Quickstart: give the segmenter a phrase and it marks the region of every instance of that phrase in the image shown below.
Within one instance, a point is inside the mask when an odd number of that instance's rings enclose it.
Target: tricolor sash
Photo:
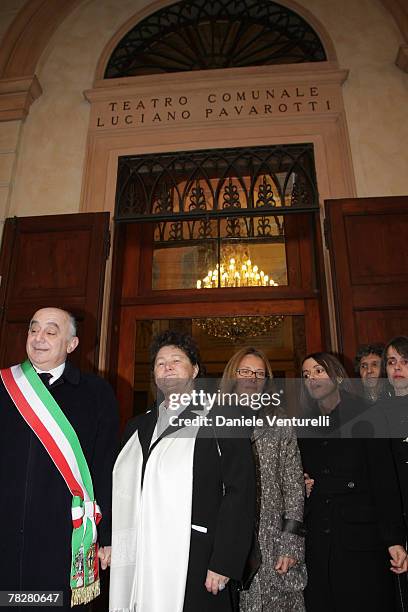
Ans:
[[[41,442],[64,479],[72,495],[72,518],[73,522],[72,545],[72,553],[70,583],[72,591],[71,606],[79,604],[87,603],[99,595],[99,581],[97,547],[97,525],[101,518],[101,512],[95,501],[92,480],[88,466],[76,433],[59,406],[39,377],[28,359],[23,363],[0,371],[0,375],[8,393],[23,418]]]

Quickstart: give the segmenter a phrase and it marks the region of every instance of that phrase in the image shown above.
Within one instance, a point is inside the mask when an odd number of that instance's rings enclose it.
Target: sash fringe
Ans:
[[[100,593],[100,584],[99,579],[90,585],[77,588],[72,589],[71,606],[72,607],[76,605],[86,604],[96,598]]]

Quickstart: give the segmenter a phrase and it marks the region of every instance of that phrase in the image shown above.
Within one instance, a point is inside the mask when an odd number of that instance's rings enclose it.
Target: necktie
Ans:
[[[47,372],[42,372],[44,373],[40,373],[39,376],[42,381],[47,388],[49,386],[49,382],[52,377],[52,374]]]

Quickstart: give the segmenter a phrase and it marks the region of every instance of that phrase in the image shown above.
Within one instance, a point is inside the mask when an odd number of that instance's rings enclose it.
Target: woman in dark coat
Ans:
[[[395,610],[392,572],[401,573],[407,570],[407,557],[404,547],[404,534],[398,484],[388,439],[351,439],[350,434],[353,429],[350,424],[358,421],[360,406],[352,397],[342,390],[347,374],[335,357],[326,353],[314,353],[305,358],[302,365],[302,402],[312,414],[330,415],[330,427],[316,431],[314,436],[299,441],[304,469],[314,482],[305,510],[306,535],[306,561],[308,573],[308,584],[305,591],[306,608],[308,612],[360,612],[365,609],[374,612],[391,612]]]
[[[398,336],[389,341],[384,350],[383,357],[383,371],[388,378],[390,397],[382,400],[380,404],[386,415],[391,434],[391,446],[399,481],[403,510],[404,521],[407,540],[408,528],[408,336]],[[407,575],[397,577],[397,599],[399,603],[399,610],[406,612],[408,608],[408,590]]]
[[[251,543],[255,514],[255,470],[249,438],[226,437],[216,439],[213,429],[187,423],[202,416],[211,416],[203,406],[193,405],[193,381],[199,372],[198,350],[191,337],[170,330],[155,338],[152,347],[152,364],[155,381],[164,399],[152,410],[136,419],[114,468],[112,550],[110,610],[135,610],[143,612],[231,612],[233,603],[230,579],[240,580]]]
[[[408,431],[408,337],[400,336],[389,341],[385,348],[383,361],[384,369],[390,385],[391,397],[381,404],[385,407],[391,431],[391,443],[400,482],[405,522],[408,526],[408,445],[407,441]]]

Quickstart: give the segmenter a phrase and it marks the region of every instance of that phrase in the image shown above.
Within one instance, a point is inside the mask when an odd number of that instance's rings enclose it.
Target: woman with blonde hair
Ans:
[[[255,428],[252,443],[257,471],[257,532],[262,558],[262,563],[248,590],[242,591],[240,598],[240,612],[299,612],[304,611],[303,592],[306,582],[306,573],[304,561],[303,507],[304,503],[304,483],[299,451],[295,434],[290,427],[272,427],[267,424],[266,416],[282,410],[272,398],[273,386],[273,373],[267,357],[263,351],[252,347],[244,347],[235,353],[226,365],[222,379],[222,389],[224,393],[236,393],[242,406],[251,407],[251,399],[257,394],[270,394],[270,403],[259,410],[256,416],[263,417],[264,426]]]

